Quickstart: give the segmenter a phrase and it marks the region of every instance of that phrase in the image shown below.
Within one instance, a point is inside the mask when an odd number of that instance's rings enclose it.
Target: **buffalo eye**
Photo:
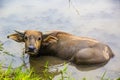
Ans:
[[[39,37],[38,40],[41,40],[41,37]]]
[[[25,36],[24,39],[27,40],[28,38],[29,37]]]

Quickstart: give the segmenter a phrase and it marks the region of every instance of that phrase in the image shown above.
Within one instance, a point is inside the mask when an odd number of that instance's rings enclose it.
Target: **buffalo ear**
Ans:
[[[8,35],[7,38],[9,38],[17,42],[24,42],[24,33],[17,31],[15,31],[16,33]]]
[[[49,35],[51,36],[49,36],[44,39],[43,38],[43,42],[48,43],[57,43],[58,39],[57,37],[53,36]]]

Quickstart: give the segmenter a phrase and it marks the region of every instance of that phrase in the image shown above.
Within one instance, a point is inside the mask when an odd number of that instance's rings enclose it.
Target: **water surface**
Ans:
[[[72,0],[69,4],[69,0],[0,0],[0,39],[3,44],[4,42],[4,48],[9,52],[14,55],[14,56],[15,57],[0,53],[0,62],[4,63],[3,66],[8,66],[12,61],[13,65],[12,63],[13,68],[15,68],[24,64],[25,63],[27,63],[27,67],[31,66],[39,70],[40,72],[41,68],[40,66],[44,66],[45,61],[49,61],[49,66],[52,71],[58,70],[63,68],[63,65],[64,61],[60,59],[52,57],[46,56],[48,57],[40,57],[40,58],[36,60],[37,59],[31,61],[28,56],[22,57],[23,50],[24,46],[24,43],[18,43],[13,41],[6,38],[7,35],[12,33],[15,31],[13,30],[18,30],[22,31],[30,29],[39,30],[43,32],[53,30],[60,30],[71,33],[78,36],[85,36],[94,38],[109,45],[112,49],[115,55],[116,56],[112,59],[106,64],[102,66],[89,66],[85,67],[81,66],[77,66],[73,64],[68,64],[68,73],[69,73],[77,80],[78,80],[84,77],[91,80],[99,80],[105,71],[106,73],[106,78],[111,78],[111,80],[116,79],[114,78],[120,77],[120,49],[119,51],[120,45],[120,28],[119,30],[120,22],[120,0]],[[57,73],[55,79],[60,75],[58,74]]]

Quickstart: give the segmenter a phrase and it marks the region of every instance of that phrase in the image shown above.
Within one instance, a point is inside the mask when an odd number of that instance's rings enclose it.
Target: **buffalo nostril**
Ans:
[[[29,51],[34,51],[35,49],[35,47],[34,46],[30,46],[28,47]]]
[[[8,39],[10,36],[7,36]]]

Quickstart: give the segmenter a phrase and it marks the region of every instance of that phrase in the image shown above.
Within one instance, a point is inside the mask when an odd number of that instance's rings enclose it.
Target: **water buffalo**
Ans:
[[[23,33],[16,31],[16,33],[9,35],[8,38],[10,38],[18,42],[25,42],[25,52],[31,55],[31,56],[36,55],[49,55],[56,56],[60,58],[68,60],[75,63],[76,64],[96,64],[108,62],[114,55],[112,51],[109,46],[94,39],[85,37],[79,37],[65,32],[59,31],[53,31],[45,33],[40,32],[40,31],[31,30],[27,30]]]

